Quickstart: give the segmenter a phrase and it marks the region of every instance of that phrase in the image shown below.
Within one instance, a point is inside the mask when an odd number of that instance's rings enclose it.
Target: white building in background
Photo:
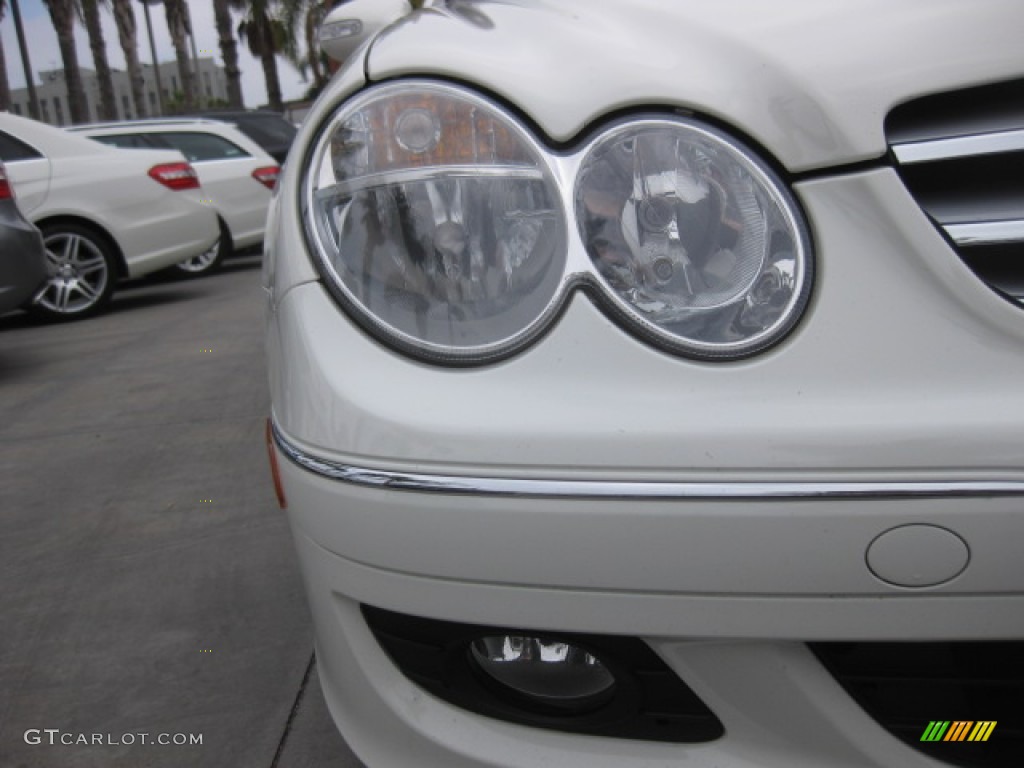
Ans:
[[[42,121],[54,125],[68,125],[71,121],[63,68],[38,72],[39,83],[36,87]],[[227,88],[225,71],[211,57],[198,58],[198,92],[200,108],[227,104]],[[118,119],[138,119],[133,105],[129,76],[126,71],[111,68]],[[89,122],[101,121],[99,110],[99,83],[95,70],[80,68]],[[152,64],[143,64],[144,92],[148,117],[160,116],[160,104]],[[166,105],[181,88],[177,63],[173,61],[159,64],[160,76]],[[28,88],[11,90],[11,113],[30,116]]]

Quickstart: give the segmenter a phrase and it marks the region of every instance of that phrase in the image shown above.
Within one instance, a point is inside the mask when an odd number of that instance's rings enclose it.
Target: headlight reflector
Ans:
[[[539,332],[554,309],[565,271],[566,223],[558,189],[533,139],[513,119],[491,103],[463,89],[436,83],[390,83],[367,91],[343,105],[326,126],[314,150],[306,178],[306,228],[330,289],[359,323],[409,354],[439,361],[483,362],[513,352]]]
[[[809,294],[811,278],[810,248],[794,204],[775,177],[740,144],[705,125],[680,118],[652,118],[624,124],[599,137],[585,156],[577,179],[575,203],[579,231],[605,293],[621,316],[640,333],[682,354],[708,358],[733,358],[757,352],[781,337],[796,322]]]

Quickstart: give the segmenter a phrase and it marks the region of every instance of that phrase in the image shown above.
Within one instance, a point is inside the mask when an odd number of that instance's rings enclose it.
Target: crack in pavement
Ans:
[[[269,768],[278,768],[282,756],[293,724],[297,715],[311,676],[315,661],[315,650],[310,655],[304,674],[278,744],[277,749],[271,764]]]

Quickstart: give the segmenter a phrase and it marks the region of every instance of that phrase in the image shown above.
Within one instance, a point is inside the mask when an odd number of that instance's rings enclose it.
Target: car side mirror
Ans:
[[[388,25],[408,14],[413,10],[409,0],[346,0],[331,10],[318,30],[318,41],[323,51],[332,59],[342,62],[349,56],[366,40]]]

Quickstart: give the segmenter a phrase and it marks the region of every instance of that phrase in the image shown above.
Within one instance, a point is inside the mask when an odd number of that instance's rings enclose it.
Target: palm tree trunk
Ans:
[[[247,9],[247,18],[238,26],[239,36],[247,41],[250,52],[259,57],[264,73],[269,105],[275,111],[283,111],[283,105],[276,61],[277,52],[285,50],[289,43],[287,36],[291,31],[285,22],[273,16],[273,12],[267,0],[250,0]]]
[[[138,53],[136,20],[132,6],[132,0],[112,0],[114,17],[118,32],[119,42],[125,58],[136,117],[141,118],[146,117],[148,113],[144,96],[144,81]]]
[[[79,0],[83,13],[99,87],[99,116],[101,120],[117,120],[118,116],[110,68],[106,54],[106,45],[103,35],[97,0]]]
[[[2,41],[2,37],[0,37],[0,111],[9,110],[11,105],[10,88],[7,74],[6,63]],[[0,0],[0,21],[2,21],[5,14],[6,6],[6,0]]]
[[[74,23],[75,19],[71,0],[42,0],[47,7],[57,35],[63,66],[68,96],[68,105],[72,123],[85,123],[90,119],[78,62],[74,34]]]
[[[10,89],[7,74],[6,63],[2,41],[0,37],[0,111],[9,110],[11,103]],[[0,11],[2,11],[2,6],[0,6]]]
[[[229,6],[230,0],[213,0],[216,27],[226,75],[228,100],[231,107],[239,109],[245,107],[240,83],[241,74],[238,62],[237,44],[233,30],[233,23]]]
[[[265,78],[269,104],[272,110],[279,112],[283,111],[283,105],[276,60],[276,47],[272,26],[268,21],[260,25],[262,34],[260,58]]]
[[[194,110],[196,106],[195,87],[186,42],[186,25],[184,4],[185,0],[164,0],[165,11],[169,31],[175,51],[179,75],[182,84],[183,106],[186,111]]]
[[[283,112],[283,104],[280,83],[277,69],[276,56],[274,52],[273,41],[264,45],[260,56],[265,78],[269,104],[271,109],[278,112]]]
[[[317,32],[325,15],[323,6],[314,2],[307,11],[305,19],[305,38],[307,49],[307,57],[313,76],[315,89],[319,92],[326,84],[328,77],[323,64],[322,54],[317,37]]]

